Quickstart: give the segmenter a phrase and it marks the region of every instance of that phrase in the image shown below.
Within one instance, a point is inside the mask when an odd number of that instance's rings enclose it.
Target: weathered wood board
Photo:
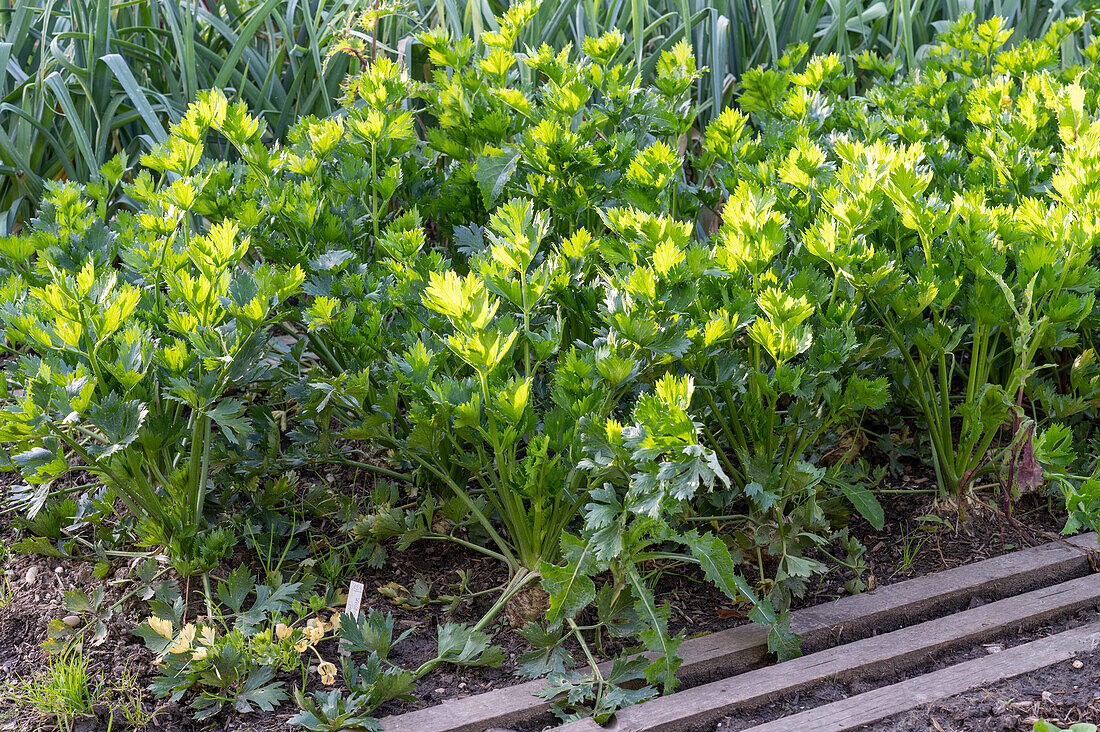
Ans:
[[[1077,654],[1095,651],[1100,644],[1100,623],[1091,623],[1081,627],[1014,647],[992,655],[968,661],[920,676],[749,728],[742,732],[789,732],[793,730],[812,730],[816,732],[846,732],[919,707],[1071,659]]]
[[[879,677],[932,660],[938,653],[964,645],[977,643],[999,632],[1034,626],[1048,619],[1076,611],[1100,601],[1100,574],[1093,574],[887,633],[807,655],[796,659],[689,689],[620,710],[611,724],[602,728],[590,719],[570,723],[557,728],[565,732],[597,732],[602,729],[618,732],[670,732],[704,727],[713,724],[736,709],[761,705],[782,694],[787,694],[825,680]]]

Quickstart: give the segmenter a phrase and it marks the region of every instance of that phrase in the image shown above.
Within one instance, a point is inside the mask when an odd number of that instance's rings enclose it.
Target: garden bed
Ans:
[[[0,55],[43,62],[34,111],[18,107],[20,144],[55,149],[39,175],[3,159],[0,204],[9,206],[0,237],[0,466],[9,476],[1,528],[0,661],[8,726],[148,726],[178,729],[432,730],[565,725],[574,730],[712,727],[764,705],[826,700],[834,680],[880,684],[883,671],[920,675],[821,707],[840,714],[922,693],[972,693],[967,671],[991,683],[1064,660],[1090,642],[1098,579],[1094,535],[1058,538],[1100,526],[1100,303],[1100,16],[1093,12],[1012,28],[1003,16],[966,13],[938,24],[934,42],[888,59],[850,45],[850,23],[836,24],[843,54],[811,55],[809,43],[782,48],[768,25],[769,65],[721,78],[722,42],[704,68],[699,38],[734,31],[731,18],[684,3],[648,26],[636,1],[630,31],[568,17],[554,2],[515,0],[472,29],[411,14],[377,2],[337,33],[309,23],[310,63],[291,63],[283,48],[298,15],[272,25],[273,0],[255,6],[208,91],[191,75],[170,121],[137,92],[111,33],[134,38],[126,53],[182,47],[213,57],[234,32],[210,12],[196,16],[213,37],[174,28],[170,45],[143,10],[98,0],[95,22],[24,4],[6,14],[28,38]],[[304,101],[322,116],[273,115],[255,82],[280,95],[257,65],[267,39],[273,64],[303,71],[281,94],[324,79]],[[118,112],[102,135],[68,134],[83,106],[85,123]],[[323,92],[346,67],[339,101]],[[995,661],[973,644],[1003,643]],[[75,139],[81,165],[63,163]],[[321,39],[339,59],[322,65]]]

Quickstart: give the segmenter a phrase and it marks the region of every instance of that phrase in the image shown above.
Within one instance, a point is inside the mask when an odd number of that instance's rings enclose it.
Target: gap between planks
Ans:
[[[896,672],[933,659],[939,653],[968,644],[978,643],[1001,632],[1034,626],[1048,619],[1069,614],[1100,601],[1100,574],[1094,574],[1062,583],[833,648],[715,682],[695,687],[620,710],[611,724],[602,728],[589,718],[557,727],[561,732],[675,732],[711,726],[735,710],[763,705],[777,696],[794,692],[825,680],[849,680]]]
[[[860,694],[746,729],[741,732],[787,732],[804,728],[816,732],[846,732],[922,706],[1071,659],[1078,653],[1091,653],[1100,645],[1100,621],[1040,639],[984,657],[968,661],[898,683]]]
[[[859,637],[885,625],[904,624],[921,615],[965,607],[971,598],[996,599],[1089,573],[1090,569],[1085,549],[1097,547],[1097,534],[1090,533],[1068,539],[1069,544],[1054,542],[886,586],[870,592],[791,612],[791,629],[802,637],[804,647],[811,649]],[[492,727],[505,727],[527,721],[549,711],[549,703],[533,695],[547,685],[540,679],[438,704],[431,707],[381,719],[383,732],[479,732]],[[761,665],[767,661],[767,628],[750,623],[688,640],[681,645],[682,664],[677,677],[690,683],[736,674]]]

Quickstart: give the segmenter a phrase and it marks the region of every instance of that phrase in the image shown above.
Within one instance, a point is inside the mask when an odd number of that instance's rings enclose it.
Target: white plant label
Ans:
[[[362,600],[364,588],[364,584],[355,580],[350,582],[345,611],[347,613],[358,619]]]

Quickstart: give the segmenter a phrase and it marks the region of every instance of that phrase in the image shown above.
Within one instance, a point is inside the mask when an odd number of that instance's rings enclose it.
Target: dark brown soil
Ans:
[[[961,695],[865,728],[882,732],[924,732],[929,729],[950,732],[1032,730],[1035,721],[1042,718],[1065,729],[1078,722],[1100,724],[1100,653],[1079,655],[1080,669],[1071,661],[1063,662],[969,694]]]

